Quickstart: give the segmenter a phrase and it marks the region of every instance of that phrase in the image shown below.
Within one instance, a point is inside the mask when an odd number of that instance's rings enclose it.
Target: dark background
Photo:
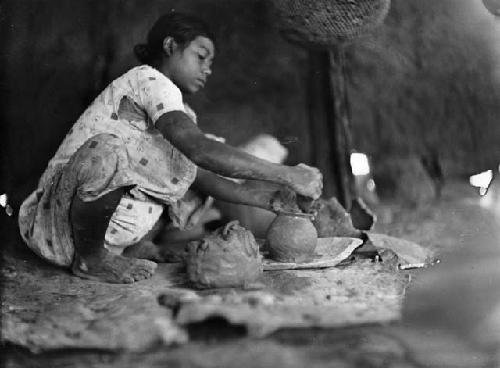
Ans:
[[[233,145],[241,144],[260,132],[273,134],[290,150],[288,164],[312,163],[312,144],[307,108],[308,51],[285,41],[280,35],[268,2],[264,0],[184,0],[180,1],[140,0],[4,0],[0,9],[2,154],[2,192],[8,192],[15,206],[36,187],[37,180],[68,130],[85,108],[109,82],[136,64],[132,49],[135,44],[144,41],[148,29],[160,14],[173,9],[194,13],[208,21],[216,32],[216,57],[212,76],[205,90],[189,99],[204,131],[223,136]],[[391,157],[434,154],[440,161],[446,177],[466,175],[497,166],[500,156],[499,83],[495,76],[497,56],[494,46],[500,43],[500,30],[495,31],[496,21],[478,2],[467,0],[393,0],[386,22],[376,31],[347,46],[348,76],[354,148],[368,154],[375,163]]]

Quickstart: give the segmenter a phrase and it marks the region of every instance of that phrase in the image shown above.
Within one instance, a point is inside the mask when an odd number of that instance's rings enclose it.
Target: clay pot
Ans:
[[[187,247],[188,253],[186,263],[188,278],[192,285],[200,289],[207,288],[244,287],[254,284],[263,272],[262,257],[259,252],[259,248],[252,233],[239,225],[236,220],[220,228],[200,241],[190,242]]]
[[[269,249],[270,257],[275,260],[281,262],[303,262],[311,258],[317,245],[317,232],[314,226],[309,219],[303,217],[284,215],[278,215],[269,228],[266,239]]]

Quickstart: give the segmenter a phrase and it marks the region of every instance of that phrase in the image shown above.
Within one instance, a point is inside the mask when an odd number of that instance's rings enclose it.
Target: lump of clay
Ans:
[[[249,285],[256,281],[263,272],[262,257],[259,252],[259,248],[252,233],[239,225],[236,220],[218,229],[200,241],[190,242],[187,247],[188,253],[186,260],[188,279],[196,288],[240,287]]]
[[[354,237],[358,238],[362,236],[362,232],[355,228],[352,223],[352,220],[349,214],[336,199],[335,196],[327,200],[319,199],[314,205],[314,210],[317,212],[313,223],[318,233],[318,237]]]
[[[269,248],[270,257],[275,260],[281,262],[303,262],[311,258],[317,245],[317,232],[314,226],[309,219],[303,217],[286,215],[278,215],[269,228],[267,234],[267,244]]]

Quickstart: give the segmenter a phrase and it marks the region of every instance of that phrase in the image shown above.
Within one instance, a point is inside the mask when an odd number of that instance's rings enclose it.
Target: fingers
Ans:
[[[323,177],[321,173],[317,168],[301,163],[296,166],[296,181],[291,184],[292,188],[299,194],[314,199],[318,199],[321,195],[323,187]]]
[[[319,169],[316,168],[302,163],[297,166],[299,166],[310,171],[312,174],[311,182],[312,190],[312,194],[310,197],[314,199],[318,199],[321,195],[323,187],[323,176]]]
[[[297,166],[310,171],[322,177],[322,175],[319,169],[315,167],[307,165],[303,163],[299,163]]]
[[[279,190],[278,194],[281,201],[285,203],[295,203],[296,199],[296,192],[292,189],[288,187],[284,186]]]
[[[297,202],[300,209],[305,212],[308,213],[311,209],[312,208],[314,203],[315,203],[315,200],[309,197],[301,196],[303,195],[298,195],[297,198]]]
[[[296,192],[292,189],[284,186],[279,190],[275,192],[271,201],[271,207],[273,212],[278,213],[283,210],[288,211],[294,211],[298,210],[297,201],[297,196]]]

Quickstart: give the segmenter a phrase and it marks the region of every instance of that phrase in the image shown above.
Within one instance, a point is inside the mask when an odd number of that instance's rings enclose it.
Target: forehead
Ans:
[[[188,48],[199,48],[206,49],[210,54],[214,54],[215,48],[213,43],[209,38],[202,36],[198,36],[189,44]]]

